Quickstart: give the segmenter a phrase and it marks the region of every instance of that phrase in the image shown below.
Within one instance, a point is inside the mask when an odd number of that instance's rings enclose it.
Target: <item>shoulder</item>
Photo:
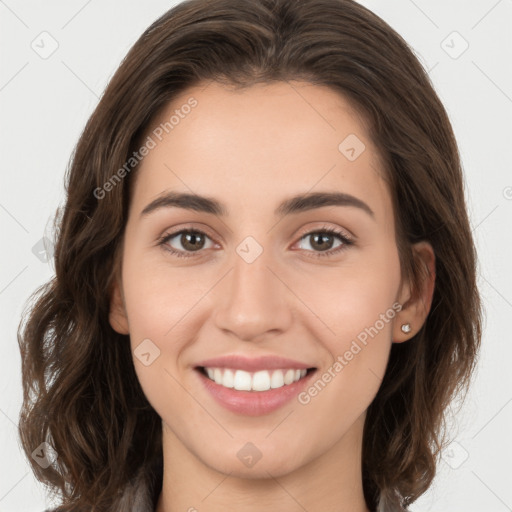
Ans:
[[[163,478],[163,458],[161,453],[154,460],[146,465],[139,468],[134,477],[125,487],[116,499],[110,512],[154,512],[157,505],[159,495],[161,491]],[[60,512],[61,507],[51,509],[47,509],[42,512]],[[82,506],[79,510],[83,511]]]

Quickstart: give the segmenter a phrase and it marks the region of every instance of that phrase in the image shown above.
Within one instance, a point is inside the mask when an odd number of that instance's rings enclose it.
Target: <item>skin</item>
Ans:
[[[166,120],[193,95],[199,104],[145,157],[138,170],[123,244],[121,277],[112,290],[110,323],[116,331],[130,336],[133,351],[147,337],[160,349],[160,356],[147,367],[134,357],[135,369],[146,396],[163,421],[164,481],[156,512],[194,511],[257,511],[267,508],[284,512],[367,511],[362,489],[361,462],[362,434],[366,410],[378,391],[392,344],[408,341],[422,327],[430,307],[434,284],[434,252],[425,241],[412,248],[431,271],[416,295],[401,275],[394,226],[394,214],[379,155],[369,136],[364,121],[343,96],[326,87],[300,82],[278,82],[236,91],[216,83],[190,88],[165,108],[151,126]],[[345,354],[354,339],[397,302],[403,307],[307,405],[294,399],[273,413],[253,417],[232,413],[216,403],[203,387],[194,367],[202,359],[227,354],[278,355],[305,362],[321,375],[331,367],[337,356]],[[374,211],[374,217],[354,206],[327,206],[278,218],[273,211],[281,201],[298,193],[338,190],[361,199]],[[141,217],[143,208],[165,191],[201,194],[222,201],[228,213],[225,218],[175,207],[163,208]],[[203,248],[186,258],[176,257],[157,244],[161,236],[186,228],[199,229],[207,233]],[[309,234],[325,227],[335,228],[351,236],[354,242],[335,255],[315,257],[320,251]],[[365,150],[352,162],[337,147],[351,133],[365,143]],[[238,245],[250,235],[264,250],[250,265],[236,251]],[[249,440],[261,453],[261,458],[253,467],[245,467],[236,454]],[[179,235],[166,242],[175,250],[187,251]],[[404,335],[399,326],[410,322],[412,331]],[[334,236],[329,247],[337,248],[341,242]]]

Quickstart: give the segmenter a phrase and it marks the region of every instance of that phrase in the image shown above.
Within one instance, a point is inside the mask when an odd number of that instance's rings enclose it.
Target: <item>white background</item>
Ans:
[[[71,152],[102,91],[127,51],[147,26],[177,2],[161,0],[128,3],[117,0],[67,0],[40,1],[0,0],[0,117],[1,121],[0,198],[1,249],[0,254],[0,318],[2,335],[0,369],[0,511],[41,511],[48,505],[41,485],[36,482],[20,450],[16,427],[21,401],[20,359],[15,333],[24,303],[34,289],[54,275],[52,266],[36,257],[32,250],[45,233],[51,235],[51,221],[56,209],[64,201],[63,176]],[[512,0],[380,0],[361,2],[382,17],[409,42],[428,71],[451,118],[460,147],[465,172],[471,221],[480,256],[479,282],[486,309],[486,321],[478,373],[464,408],[457,414],[453,432],[456,440],[439,465],[439,473],[431,490],[411,508],[415,512],[503,512],[512,510],[512,441],[510,435],[512,423],[512,343],[508,322],[512,313],[512,276],[508,266],[512,258],[511,227],[512,213],[512,179],[510,149],[512,142]],[[59,43],[56,51],[44,60],[30,46],[44,30]],[[466,40],[469,48],[455,59],[465,45]]]

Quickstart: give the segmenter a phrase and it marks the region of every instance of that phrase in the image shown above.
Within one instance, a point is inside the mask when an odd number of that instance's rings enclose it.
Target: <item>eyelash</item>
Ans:
[[[349,246],[353,245],[354,242],[350,239],[342,232],[330,227],[326,227],[319,229],[310,231],[302,235],[299,240],[315,234],[327,234],[337,236],[342,243],[339,247],[325,251],[312,251],[316,254],[311,257],[320,257],[333,256],[344,250]],[[178,235],[187,233],[190,234],[199,234],[210,238],[205,232],[198,229],[183,229],[174,233],[166,234],[158,240],[158,245],[163,247],[163,249],[180,258],[185,258],[194,257],[194,252],[200,253],[202,251],[178,251],[167,245],[167,242]]]

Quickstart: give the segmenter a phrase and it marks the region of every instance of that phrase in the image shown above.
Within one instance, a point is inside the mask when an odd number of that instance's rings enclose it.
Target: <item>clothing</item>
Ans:
[[[163,473],[163,467],[162,458],[160,457],[148,468],[144,467],[139,470],[133,480],[129,483],[116,501],[110,512],[155,512],[162,485]],[[43,512],[58,512],[58,508],[52,510],[48,509]]]

